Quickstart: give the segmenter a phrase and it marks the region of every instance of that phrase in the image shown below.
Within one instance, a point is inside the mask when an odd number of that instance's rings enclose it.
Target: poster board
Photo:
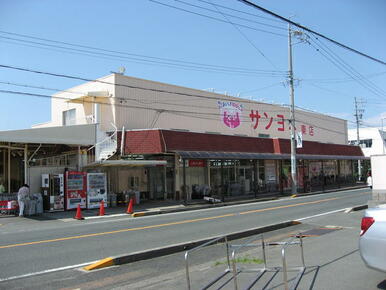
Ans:
[[[98,208],[100,207],[100,203],[103,199],[104,203],[104,206],[107,207],[107,188],[106,177],[105,173],[88,173],[87,176],[87,208],[89,209]]]

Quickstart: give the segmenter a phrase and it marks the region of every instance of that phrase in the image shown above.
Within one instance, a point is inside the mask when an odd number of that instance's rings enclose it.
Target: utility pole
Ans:
[[[294,83],[293,78],[292,55],[292,45],[291,32],[292,34],[290,23],[288,26],[288,54],[289,76],[290,100],[290,119],[291,137],[290,142],[291,140],[291,166],[292,188],[292,194],[295,195],[297,194],[297,176],[296,155],[295,132],[295,117],[294,94]]]
[[[357,137],[357,146],[360,146],[360,142],[359,129],[360,124],[363,117],[363,115],[364,109],[358,108],[360,107],[358,106],[363,104],[363,101],[359,101],[356,97],[354,98],[355,104],[355,112],[354,116],[356,117]],[[362,170],[361,169],[361,160],[358,160],[358,181],[361,181]]]

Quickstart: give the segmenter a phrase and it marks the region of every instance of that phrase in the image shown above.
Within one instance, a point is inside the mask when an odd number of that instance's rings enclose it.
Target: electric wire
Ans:
[[[285,23],[284,21],[275,19],[275,18],[266,17],[261,15],[256,14],[240,10],[225,6],[215,3],[213,3],[213,4],[207,1],[203,0],[196,0],[196,1],[208,4],[214,5],[221,8],[235,12],[242,14],[251,16],[267,20],[272,22],[281,23],[281,24]]]
[[[332,52],[331,52],[315,41],[311,38],[311,42],[308,43],[323,56],[335,66],[340,70],[350,77],[363,87],[370,91],[374,94],[380,97],[384,97],[383,96],[380,92],[375,89],[365,81],[364,80],[359,73],[355,71],[342,60],[338,57]],[[324,53],[321,51],[323,49]]]
[[[164,109],[148,107],[144,107],[131,105],[127,105],[116,103],[107,103],[94,101],[82,100],[81,104],[90,104],[113,105],[119,107],[130,108],[135,109],[150,110],[154,111],[158,114],[164,113],[164,112],[176,115],[188,116],[194,118],[203,119],[207,119],[209,118],[204,116],[212,116],[217,117],[210,120],[218,120],[222,115],[219,113],[201,112],[197,112],[178,110]],[[33,93],[17,91],[3,90],[0,89],[0,93],[20,95],[38,97],[43,98],[56,99],[68,101],[72,100],[69,98]],[[323,127],[305,120],[297,119],[297,121],[307,125],[334,133],[341,134],[341,131],[338,131]],[[262,121],[266,120],[271,121],[285,121],[289,122],[291,119],[284,118],[264,117],[262,113],[258,119]],[[253,122],[250,118],[246,117],[244,119],[240,119],[240,122],[244,122],[253,123]],[[109,99],[113,100],[115,99],[110,97]],[[159,117],[158,115],[157,121]]]
[[[163,6],[182,11],[192,14],[207,18],[220,22],[227,23],[227,22],[221,19],[207,15],[189,10],[185,9],[179,7],[164,3],[154,0],[147,0],[149,1]],[[249,29],[265,33],[282,37],[287,37],[286,35],[275,32],[270,31],[266,30],[260,29],[246,25],[237,23],[236,25],[240,26],[238,27],[243,27]]]
[[[386,95],[386,92],[379,88],[371,81],[367,78],[366,78],[359,72],[348,63],[341,58],[338,54],[334,53],[329,47],[319,40],[320,39],[314,36],[319,43],[323,46],[330,52],[331,52],[331,55],[334,55],[340,62],[342,64],[358,78],[364,83],[371,87],[379,93],[383,95]]]
[[[37,40],[46,42],[59,44],[72,47],[76,47],[99,51],[104,52],[111,53],[114,55],[123,55],[132,57],[156,60],[167,62],[193,65],[212,68],[216,68],[233,70],[237,70],[249,72],[265,72],[269,73],[273,72],[282,73],[287,73],[283,71],[262,70],[242,67],[226,66],[221,65],[209,64],[197,62],[186,61],[168,58],[163,58],[145,55],[139,54],[129,53],[127,52],[108,49],[90,46],[61,41],[44,38],[23,34],[6,31],[0,30],[0,34],[12,35],[18,37]],[[23,41],[20,38],[19,41]]]
[[[212,6],[215,7],[216,10],[211,9],[197,5],[185,2],[186,1],[178,0],[174,0],[174,2],[182,3],[182,4],[193,7],[208,11],[213,12],[217,14],[222,14],[220,15],[234,18],[241,20],[242,20],[260,25],[265,26],[272,28],[286,31],[287,29],[283,27],[279,26],[272,25],[257,21],[241,17],[227,13],[220,12],[219,8],[218,10],[219,5],[217,5],[209,0],[207,3]]]
[[[16,70],[31,73],[51,76],[89,82],[100,83],[114,86],[127,88],[162,93],[179,95],[184,96],[190,96],[207,99],[222,100],[227,101],[231,101],[231,98],[236,99],[236,97],[224,98],[220,95],[218,97],[214,97],[202,95],[185,93],[165,90],[149,88],[131,85],[115,83],[105,81],[97,79],[91,79],[83,77],[76,76],[49,72],[41,71],[25,68],[13,66],[8,65],[0,64],[0,68]],[[243,99],[237,99],[237,101],[243,103],[257,103],[252,101]]]
[[[240,28],[236,25],[228,18],[226,14],[225,14],[216,6],[214,6],[216,9],[227,21],[229,23],[233,26],[254,49],[259,52],[260,55],[275,68],[277,69],[276,65],[255,45]]]
[[[367,54],[359,51],[348,46],[333,39],[315,31],[305,26],[301,25],[275,13],[256,4],[250,1],[246,0],[236,0],[261,11],[281,20],[286,22],[299,28],[306,31],[318,36],[332,43],[352,52],[360,55],[371,60],[381,64],[386,65],[386,62],[378,59]]]
[[[223,73],[227,73],[243,75],[267,76],[274,77],[283,77],[284,73],[275,72],[271,71],[267,71],[235,69],[217,68],[207,67],[195,65],[183,65],[175,63],[171,63],[159,61],[150,60],[128,57],[111,55],[106,53],[96,52],[81,49],[73,48],[68,48],[60,46],[54,44],[50,44],[33,41],[17,39],[9,37],[0,36],[0,38],[32,44],[57,49],[57,48],[66,50],[77,53],[81,53],[90,56],[95,56],[114,60],[118,59],[133,62],[139,63],[154,64],[168,67],[199,71],[208,72]]]

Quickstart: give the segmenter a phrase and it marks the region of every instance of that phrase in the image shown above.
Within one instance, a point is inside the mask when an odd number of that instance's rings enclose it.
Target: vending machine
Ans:
[[[98,208],[100,207],[100,203],[103,199],[104,203],[104,206],[107,207],[107,188],[106,177],[105,173],[88,173],[87,176],[87,208],[89,209]]]
[[[81,208],[86,208],[87,193],[86,182],[87,177],[87,173],[83,172],[71,171],[66,171],[65,176],[65,198],[66,210],[75,209],[77,208],[79,203]]]
[[[42,174],[42,184],[43,206],[44,211],[64,211],[64,174]]]

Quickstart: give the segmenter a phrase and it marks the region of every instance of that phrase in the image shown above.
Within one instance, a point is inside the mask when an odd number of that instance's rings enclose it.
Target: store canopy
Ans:
[[[283,159],[284,155],[264,153],[254,153],[232,152],[219,152],[199,151],[178,151],[174,152],[176,153],[184,159]]]
[[[48,144],[55,144],[78,145],[94,145],[96,138],[96,124],[88,124],[84,125],[63,126],[55,127],[37,128],[18,130],[0,131],[0,142],[23,143]]]
[[[251,160],[256,159],[275,160],[279,159],[284,160],[292,158],[290,154],[274,154],[254,153],[232,152],[218,152],[196,151],[175,151],[181,158],[186,159],[249,159]],[[296,157],[299,160],[358,160],[370,159],[363,156],[352,156],[330,155],[317,155],[297,154]]]
[[[90,164],[86,166],[86,168],[91,167],[135,167],[140,166],[144,167],[149,166],[147,167],[156,166],[163,166],[167,164],[167,160],[103,160],[105,161],[95,162]]]

